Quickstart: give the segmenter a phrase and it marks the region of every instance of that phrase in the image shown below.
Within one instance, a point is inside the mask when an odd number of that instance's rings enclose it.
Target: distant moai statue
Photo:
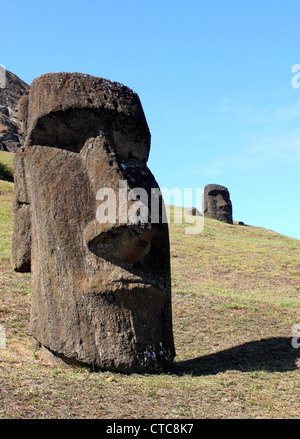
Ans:
[[[194,216],[201,216],[201,214],[197,208],[193,207],[191,208],[186,208],[185,211],[186,214]]]
[[[215,184],[209,184],[205,186],[203,196],[203,211],[204,217],[215,219],[222,221],[229,224],[233,224],[232,213],[232,205],[228,189],[226,187]]]
[[[147,166],[150,144],[150,133],[140,101],[136,93],[121,84],[104,79],[77,73],[55,73],[42,75],[33,81],[29,94],[21,99],[18,112],[25,134],[25,149],[16,153],[14,167],[15,175],[14,228],[12,248],[12,258],[15,271],[32,272],[32,295],[30,329],[37,348],[65,362],[121,372],[151,372],[165,369],[171,365],[175,354],[172,325],[169,234],[167,223],[146,221],[134,223],[125,220],[120,200],[128,200],[128,209],[131,208],[135,188],[141,188],[150,197],[151,190],[158,187],[154,177]],[[104,201],[103,193],[115,195],[116,221],[99,221],[99,212]]]

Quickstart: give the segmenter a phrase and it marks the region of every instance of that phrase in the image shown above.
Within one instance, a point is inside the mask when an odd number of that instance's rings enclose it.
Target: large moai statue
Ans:
[[[232,205],[228,189],[226,187],[215,184],[209,184],[205,186],[203,196],[203,211],[204,217],[215,219],[225,222],[229,224],[233,224],[232,213]]]
[[[165,369],[172,363],[175,355],[172,330],[170,264],[168,225],[159,214],[152,220],[150,207],[147,218],[139,214],[145,211],[145,194],[149,196],[159,187],[146,164],[150,147],[150,133],[138,95],[125,86],[108,80],[78,73],[53,73],[43,75],[33,80],[28,97],[22,98],[19,104],[19,113],[25,132],[25,147],[15,155],[15,168],[14,230],[12,248],[12,260],[15,271],[32,272],[32,294],[30,331],[38,347],[68,363],[88,365],[97,368],[123,372],[150,372]],[[130,208],[137,214],[130,217]]]

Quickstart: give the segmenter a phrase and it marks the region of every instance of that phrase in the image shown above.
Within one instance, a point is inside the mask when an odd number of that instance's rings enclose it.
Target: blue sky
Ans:
[[[123,83],[139,94],[152,135],[152,145],[148,164],[161,187],[174,188],[200,188],[212,182],[228,187],[233,205],[233,215],[235,220],[266,228],[300,239],[299,167],[300,163],[300,88],[292,88],[292,66],[300,63],[299,22],[300,5],[298,0],[209,0],[175,0],[79,1],[73,0],[44,2],[15,0],[14,2],[1,2],[1,40],[0,63],[29,84],[36,77],[46,72],[73,71],[91,74]]]

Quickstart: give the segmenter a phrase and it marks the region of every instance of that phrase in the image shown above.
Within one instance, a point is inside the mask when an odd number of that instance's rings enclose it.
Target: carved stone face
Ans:
[[[214,184],[210,184],[204,187],[203,202],[203,208],[204,216],[210,218],[225,222],[231,224],[233,223],[232,216],[232,203],[231,203],[228,189],[226,187]]]
[[[33,81],[27,103],[22,102],[22,121],[26,130],[26,142],[24,152],[17,152],[15,164],[15,178],[16,190],[14,212],[13,262],[15,270],[27,271],[31,265],[33,291],[30,326],[33,337],[46,349],[67,362],[82,363],[105,369],[127,372],[155,371],[170,366],[175,355],[173,340],[171,310],[170,264],[168,226],[160,221],[155,223],[151,222],[151,191],[158,186],[146,164],[150,147],[150,134],[138,96],[124,85],[86,75],[61,73],[44,75]],[[131,220],[127,213],[137,204],[136,188],[141,188],[148,197],[148,214],[147,221],[136,216]],[[136,209],[138,214],[146,203],[145,196]]]

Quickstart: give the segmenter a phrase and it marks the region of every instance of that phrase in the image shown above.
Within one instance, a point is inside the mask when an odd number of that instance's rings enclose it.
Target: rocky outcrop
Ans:
[[[26,134],[24,151],[20,150],[15,154],[15,190],[12,258],[15,271],[32,271],[32,296],[30,330],[38,347],[64,362],[123,372],[150,372],[167,368],[172,362],[175,355],[172,327],[170,265],[168,225],[160,220],[151,222],[151,209],[145,205],[157,183],[146,164],[150,147],[150,133],[139,98],[133,91],[121,84],[79,73],[45,74],[34,80],[28,96],[21,99],[19,105],[20,118]],[[147,216],[141,217],[146,210]]]
[[[27,94],[29,90],[29,86],[14,74],[1,68],[0,74],[2,79],[0,86],[0,150],[15,152],[23,143],[23,138],[20,123],[18,119],[18,102],[21,97]]]
[[[232,213],[232,205],[228,189],[226,187],[215,184],[209,184],[205,186],[203,196],[203,209],[204,217],[215,219],[222,221],[229,224],[233,224]]]

